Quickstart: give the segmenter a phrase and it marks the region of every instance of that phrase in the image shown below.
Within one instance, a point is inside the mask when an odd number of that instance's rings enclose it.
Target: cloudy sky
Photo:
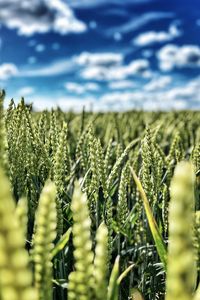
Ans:
[[[64,109],[80,110],[84,106],[89,109],[98,110],[125,110],[134,108],[145,109],[200,109],[200,0],[194,0],[30,0],[0,0],[0,88],[5,88],[7,92],[7,101],[13,97],[17,102],[23,95],[28,103],[33,101],[36,109],[41,109],[58,105]]]

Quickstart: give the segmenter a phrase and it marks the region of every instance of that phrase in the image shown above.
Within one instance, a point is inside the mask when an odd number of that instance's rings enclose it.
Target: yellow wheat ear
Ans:
[[[97,242],[95,250],[94,270],[95,290],[96,298],[97,300],[101,300],[105,299],[106,300],[107,294],[107,289],[108,281],[107,283],[108,268],[107,264],[108,256],[108,230],[105,224],[101,223],[97,231],[96,236],[96,242]]]
[[[89,211],[87,205],[87,201],[86,196],[82,193],[78,182],[76,182],[71,207],[73,214],[73,220],[74,222],[72,231],[73,233],[74,254],[75,264],[75,271],[71,272],[69,276],[68,295],[68,300],[76,300],[81,299],[88,300],[93,299],[94,280],[93,279],[93,257],[91,235],[90,231],[91,229],[91,221],[89,215]]]
[[[134,288],[131,292],[131,296],[132,298],[130,299],[135,300],[144,300],[144,299],[140,291],[136,288]]]
[[[168,254],[167,277],[167,289],[166,300],[175,300],[179,299],[184,300],[191,300],[196,281],[195,271],[196,273],[195,259],[195,255],[193,243],[194,201],[194,191],[195,175],[193,167],[189,162],[180,162],[175,169],[174,177],[171,182],[171,199],[169,209],[169,241]]]
[[[36,300],[38,299],[36,291],[32,286],[32,277],[31,272],[29,269],[29,259],[28,254],[24,248],[24,234],[22,229],[15,214],[15,207],[14,202],[11,196],[9,183],[7,179],[0,169],[0,288],[1,300]]]
[[[23,198],[20,198],[17,204],[17,206],[15,210],[16,218],[17,216],[20,225],[23,232],[24,237],[24,241],[25,243],[27,234],[28,218],[28,207],[27,200],[24,196]]]
[[[53,278],[52,270],[53,266],[51,261],[53,257],[52,255],[53,243],[56,237],[56,227],[57,223],[56,206],[56,190],[55,186],[51,181],[47,181],[43,189],[39,200],[39,204],[38,209],[36,213],[36,221],[35,228],[36,230],[33,241],[34,248],[33,249],[32,254],[34,265],[34,282],[35,286],[39,292],[39,300],[52,300],[52,276]]]

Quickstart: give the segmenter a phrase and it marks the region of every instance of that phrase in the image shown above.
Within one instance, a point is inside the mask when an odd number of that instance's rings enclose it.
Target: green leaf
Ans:
[[[117,257],[114,264],[110,278],[109,286],[108,287],[108,295],[107,299],[110,300],[118,300],[118,298],[119,286],[122,281],[128,274],[132,269],[134,266],[134,264],[130,265],[127,269],[125,269],[123,273],[119,276],[119,261],[120,257],[118,255]]]
[[[148,221],[151,232],[156,246],[157,251],[161,261],[162,262],[165,269],[166,271],[167,263],[167,252],[165,244],[163,240],[157,224],[152,212],[150,205],[144,190],[142,186],[141,182],[132,168],[130,166],[130,168],[133,178],[140,193],[143,201],[143,203]]]
[[[52,282],[56,285],[63,288],[67,288],[68,286],[68,281],[67,283],[66,279],[53,279]]]
[[[121,282],[128,274],[133,268],[135,265],[136,264],[134,264],[130,265],[128,268],[127,267],[124,271],[119,277],[117,281],[118,284],[122,283]]]
[[[119,270],[119,256],[117,256],[117,257],[114,264],[110,278],[108,289],[108,295],[107,299],[110,300],[118,300],[118,292],[119,286],[118,282]]]
[[[69,240],[72,230],[71,226],[67,231],[60,239],[52,251],[52,258],[56,256],[59,252],[63,250],[64,246],[65,247]]]

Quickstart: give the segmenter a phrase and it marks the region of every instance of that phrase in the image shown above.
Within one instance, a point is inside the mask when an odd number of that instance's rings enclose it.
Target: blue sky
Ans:
[[[0,88],[5,88],[7,92],[7,103],[13,96],[16,102],[24,95],[27,102],[34,102],[35,109],[40,109],[54,107],[58,105],[64,109],[82,110],[83,105],[88,109],[105,111],[109,110],[120,111],[136,108],[150,110],[163,109],[200,109],[200,0],[49,0],[0,0]]]

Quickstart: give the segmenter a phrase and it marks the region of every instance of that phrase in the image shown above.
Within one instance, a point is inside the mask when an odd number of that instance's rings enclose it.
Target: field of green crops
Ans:
[[[200,300],[199,280],[200,274],[200,112],[185,111],[181,112],[140,112],[132,111],[124,113],[64,113],[59,109],[37,113],[22,100],[17,106],[12,100],[7,110],[3,109],[4,93],[1,91],[0,102],[0,300],[157,300]]]

